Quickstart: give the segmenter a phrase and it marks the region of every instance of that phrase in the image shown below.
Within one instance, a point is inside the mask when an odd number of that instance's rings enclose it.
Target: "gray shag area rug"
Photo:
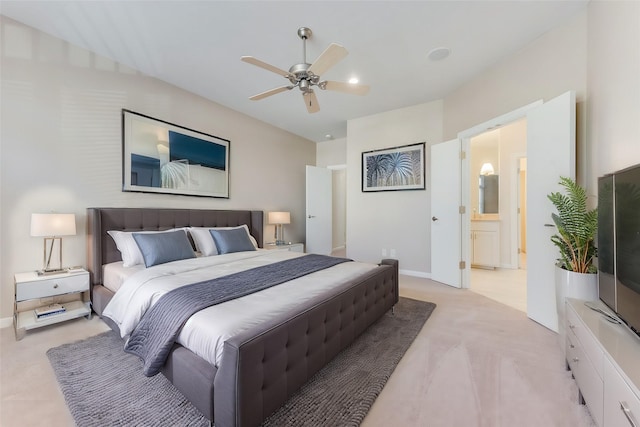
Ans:
[[[148,378],[142,374],[142,363],[139,357],[123,352],[123,342],[114,332],[107,332],[84,340],[50,349],[47,353],[70,411],[78,427],[127,426],[207,426],[209,421],[161,374]],[[325,367],[315,375],[278,410],[265,421],[263,426],[359,426],[398,363],[436,307],[433,303],[401,298],[393,314],[387,313]]]

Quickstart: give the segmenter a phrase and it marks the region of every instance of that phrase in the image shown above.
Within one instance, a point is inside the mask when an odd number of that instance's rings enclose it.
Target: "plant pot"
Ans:
[[[597,274],[593,273],[579,273],[566,270],[556,266],[555,270],[556,286],[556,301],[558,317],[558,331],[563,337],[565,324],[565,302],[566,298],[571,298],[589,301],[593,301],[598,300],[598,291]]]

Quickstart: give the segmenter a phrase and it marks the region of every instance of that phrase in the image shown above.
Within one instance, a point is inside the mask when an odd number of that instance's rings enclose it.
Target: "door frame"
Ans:
[[[510,215],[517,220],[511,221],[510,238],[510,243],[512,250],[510,254],[510,263],[512,268],[516,269],[520,269],[520,255],[518,250],[521,246],[520,239],[520,216],[521,214],[519,210],[522,204],[520,190],[520,178],[519,174],[520,170],[520,160],[527,157],[527,152],[511,153],[510,164],[511,183],[518,183],[518,185],[512,185],[510,196],[516,203],[512,203]]]
[[[462,162],[461,169],[462,205],[466,207],[466,212],[462,214],[461,229],[461,236],[470,236],[471,220],[470,212],[472,211],[470,205],[470,166],[469,162],[470,150],[470,142],[471,138],[488,131],[497,129],[527,116],[527,112],[543,104],[543,100],[538,100],[507,113],[484,122],[458,133],[458,138],[461,142],[461,150],[467,154]],[[465,267],[462,273],[462,288],[470,288],[470,243],[468,238],[461,238],[462,259],[465,260]]]

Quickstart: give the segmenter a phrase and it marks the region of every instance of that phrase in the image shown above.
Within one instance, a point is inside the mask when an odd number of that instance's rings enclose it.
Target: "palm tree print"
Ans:
[[[382,186],[388,174],[389,164],[389,155],[385,154],[375,155],[367,157],[367,184],[369,187]]]
[[[422,182],[421,159],[420,150],[413,150],[411,151],[401,151],[390,153],[374,155],[369,156],[366,160],[367,182],[367,187],[403,186],[421,184]]]

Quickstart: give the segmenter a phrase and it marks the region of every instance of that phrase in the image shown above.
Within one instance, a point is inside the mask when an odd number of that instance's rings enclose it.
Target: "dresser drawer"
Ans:
[[[634,393],[626,382],[613,366],[611,362],[607,359],[604,363],[604,377],[606,392],[604,399],[604,420],[607,427],[623,427],[640,426],[640,401],[638,396]]]
[[[573,373],[579,389],[582,394],[592,416],[598,426],[603,426],[603,402],[604,388],[602,378],[598,375],[589,359],[585,354],[584,349],[578,340],[569,332],[566,338],[566,351],[567,361]]]
[[[568,306],[566,308],[566,330],[567,336],[573,335],[580,343],[585,354],[590,360],[601,379],[603,376],[603,370],[604,352],[596,339],[587,329],[584,323],[580,320],[572,307]]]
[[[67,275],[34,281],[16,282],[16,301],[21,301],[58,295],[75,292],[89,291],[89,276],[87,272],[83,274]]]

